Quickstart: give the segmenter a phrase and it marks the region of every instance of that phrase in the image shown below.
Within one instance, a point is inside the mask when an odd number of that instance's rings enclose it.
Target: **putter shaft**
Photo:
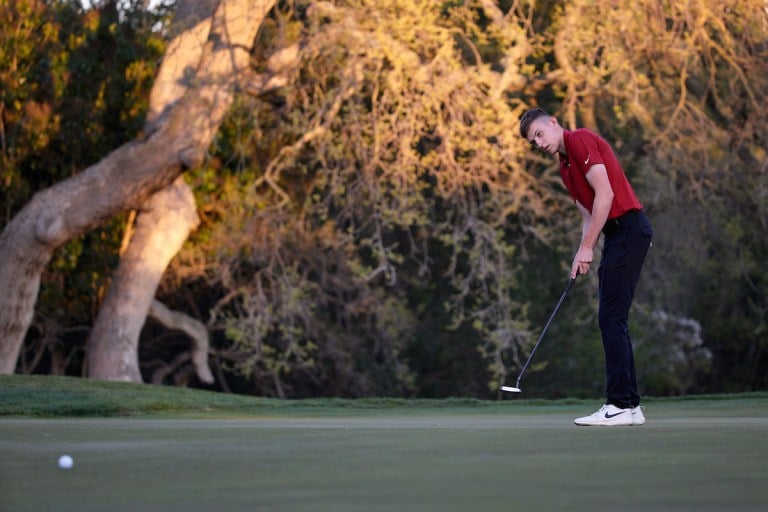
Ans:
[[[575,281],[575,278],[570,278],[562,295],[553,310],[541,333],[517,379],[514,387],[504,386],[500,387],[502,391],[521,392],[520,386],[520,382],[536,351],[543,338],[554,318],[560,307],[564,301]]]

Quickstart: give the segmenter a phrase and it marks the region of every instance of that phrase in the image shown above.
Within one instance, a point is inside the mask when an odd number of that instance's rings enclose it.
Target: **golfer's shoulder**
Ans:
[[[566,146],[578,151],[580,150],[589,153],[596,153],[603,154],[612,151],[609,143],[601,136],[597,133],[586,128],[580,128],[570,132],[570,137],[566,144]]]
[[[578,142],[597,141],[604,142],[604,139],[597,133],[589,129],[585,128],[579,128],[569,132],[569,137],[571,141]]]

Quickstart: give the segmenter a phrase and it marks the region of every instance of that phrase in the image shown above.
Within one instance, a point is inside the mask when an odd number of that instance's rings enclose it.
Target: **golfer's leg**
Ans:
[[[633,224],[605,239],[603,256],[599,270],[600,288],[599,321],[606,360],[606,401],[622,408],[638,406],[640,400],[634,364],[634,357],[628,327],[628,316],[635,290],[650,244],[652,233],[650,225],[643,215]]]
[[[601,333],[605,357],[606,381],[606,402],[621,408],[627,408],[632,406],[630,393],[631,385],[630,341],[627,324],[628,314],[628,304],[626,298],[626,287],[624,283],[624,274],[626,270],[626,263],[622,255],[621,232],[605,239],[603,255],[599,269],[599,313],[598,320]]]
[[[637,218],[629,230],[626,246],[627,271],[625,275],[625,284],[627,288],[628,299],[627,306],[627,318],[629,313],[644,262],[651,245],[652,235],[652,228],[647,218],[643,215]],[[629,395],[631,406],[636,408],[640,403],[640,396],[636,374],[632,342],[628,330],[627,332],[629,343],[629,361],[630,365],[629,372],[630,384]]]

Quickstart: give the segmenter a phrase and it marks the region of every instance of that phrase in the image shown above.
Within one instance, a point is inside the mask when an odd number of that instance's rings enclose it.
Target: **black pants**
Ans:
[[[628,317],[634,294],[645,258],[650,247],[653,233],[650,223],[642,210],[625,214],[621,217],[607,221],[603,230],[604,242],[602,257],[598,272],[599,280],[599,323],[605,355],[606,377],[606,402],[621,408],[636,407],[640,402],[632,344],[628,328]]]

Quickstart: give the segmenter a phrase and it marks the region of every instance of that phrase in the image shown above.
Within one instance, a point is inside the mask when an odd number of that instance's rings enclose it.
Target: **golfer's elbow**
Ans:
[[[615,196],[614,191],[613,193],[612,187],[604,187],[597,191],[596,190],[595,201],[600,203],[604,205],[606,204],[610,206]]]

